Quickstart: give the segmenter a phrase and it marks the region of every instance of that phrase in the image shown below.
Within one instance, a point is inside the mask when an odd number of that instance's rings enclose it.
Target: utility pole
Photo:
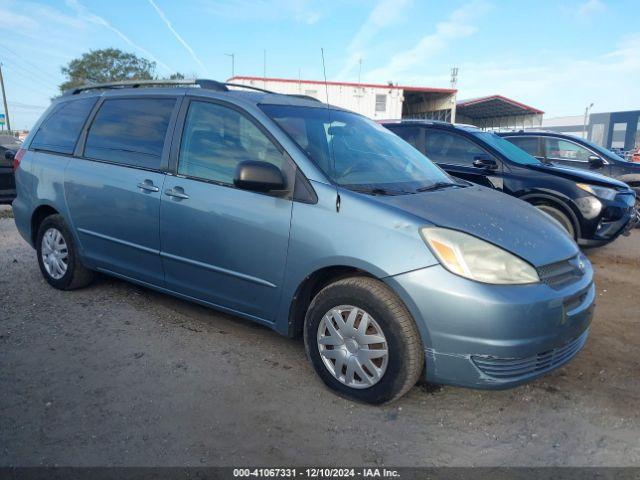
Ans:
[[[263,87],[266,87],[266,49],[264,49],[263,52]]]
[[[584,120],[583,127],[583,135],[582,135],[584,139],[587,139],[587,122],[591,108],[595,105],[594,104],[593,101],[590,105],[585,108]]]
[[[2,63],[0,63],[0,87],[2,94],[4,107],[4,111],[6,119],[7,129],[10,133],[11,131],[11,127],[10,123],[8,107],[3,78],[2,71]]]
[[[453,93],[451,100],[451,117],[450,119],[451,123],[455,123],[456,118],[457,100],[457,91]],[[455,66],[451,68],[451,75],[450,84],[452,90],[456,90],[458,79],[458,68],[459,67]]]
[[[233,53],[229,54],[224,54],[227,56],[231,58],[231,71],[232,75],[231,76],[232,78],[235,77],[235,54]]]
[[[359,58],[359,62],[358,79],[358,84],[362,83],[361,82],[361,72],[362,62],[362,58]]]

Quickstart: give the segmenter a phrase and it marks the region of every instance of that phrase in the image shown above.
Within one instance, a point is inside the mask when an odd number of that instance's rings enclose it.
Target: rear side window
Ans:
[[[476,157],[480,155],[487,155],[486,151],[478,146],[473,142],[459,135],[447,132],[432,130],[428,130],[426,134],[426,155],[432,160],[438,163],[457,165],[472,166]]]
[[[103,160],[138,167],[153,169],[159,169],[169,122],[175,106],[176,100],[172,98],[163,99],[139,98],[137,99],[111,99],[104,102],[97,113],[88,133],[85,148],[85,156],[92,159]]]
[[[97,97],[60,103],[44,121],[35,136],[30,146],[36,149],[65,154],[72,154],[75,148],[79,135],[90,112],[97,101]]]
[[[539,141],[538,137],[503,137],[507,140],[521,149],[533,156],[540,156],[539,149]]]
[[[403,126],[399,127],[393,127],[389,128],[392,132],[399,136],[404,140],[410,144],[415,148],[421,152],[424,152],[425,148],[424,139],[424,129],[416,126]]]

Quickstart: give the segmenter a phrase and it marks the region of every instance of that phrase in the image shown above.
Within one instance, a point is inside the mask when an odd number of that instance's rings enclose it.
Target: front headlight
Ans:
[[[577,183],[576,186],[581,189],[597,197],[607,200],[612,200],[616,198],[617,191],[614,189],[592,185],[589,184]]]
[[[492,284],[525,284],[539,282],[540,280],[536,270],[533,266],[512,254],[494,245],[467,234],[458,231],[433,227],[426,227],[421,229],[421,235],[443,266],[453,273],[475,281]]]

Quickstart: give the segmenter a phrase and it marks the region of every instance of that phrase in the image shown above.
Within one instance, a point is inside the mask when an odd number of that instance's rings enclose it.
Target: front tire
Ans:
[[[335,282],[322,289],[311,302],[306,315],[304,333],[306,352],[316,372],[326,385],[337,393],[350,399],[372,404],[381,404],[390,402],[400,397],[413,387],[419,378],[424,366],[424,353],[418,330],[409,312],[401,301],[390,288],[380,281],[366,277],[352,277]]]
[[[561,224],[561,225],[575,241],[576,239],[576,231],[572,221],[566,214],[557,208],[546,204],[537,204],[539,205],[534,205],[535,207],[555,220]]]
[[[62,290],[71,290],[81,288],[91,283],[95,274],[83,266],[77,254],[77,250],[72,235],[61,215],[55,214],[44,219],[39,227],[36,239],[36,251],[41,272],[46,281],[55,288]]]

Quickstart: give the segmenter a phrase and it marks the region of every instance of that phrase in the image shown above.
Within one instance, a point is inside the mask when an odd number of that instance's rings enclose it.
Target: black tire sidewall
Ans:
[[[60,215],[52,215],[44,220],[40,225],[37,235],[36,247],[38,262],[40,268],[43,276],[48,283],[55,288],[65,290],[71,285],[76,267],[76,251],[72,236],[69,230],[66,226]],[[53,227],[60,231],[67,245],[68,256],[67,257],[67,269],[64,275],[59,279],[55,279],[46,271],[42,257],[42,240],[45,233],[48,229]]]
[[[539,204],[535,206],[542,212],[548,215],[561,224],[564,229],[575,239],[576,237],[576,228],[570,217],[556,207],[545,204]],[[567,225],[571,226],[571,231],[567,230]]]
[[[304,336],[307,354],[316,372],[325,384],[342,396],[358,401],[373,404],[381,404],[393,399],[404,385],[407,368],[406,361],[407,344],[402,336],[389,306],[374,294],[362,288],[349,285],[340,285],[338,288],[331,286],[320,292],[311,304],[306,316]],[[361,389],[350,388],[339,381],[332,375],[324,364],[317,346],[317,333],[319,324],[328,311],[340,305],[353,305],[366,311],[378,324],[382,329],[387,341],[389,355],[387,368],[381,380],[372,387]]]

